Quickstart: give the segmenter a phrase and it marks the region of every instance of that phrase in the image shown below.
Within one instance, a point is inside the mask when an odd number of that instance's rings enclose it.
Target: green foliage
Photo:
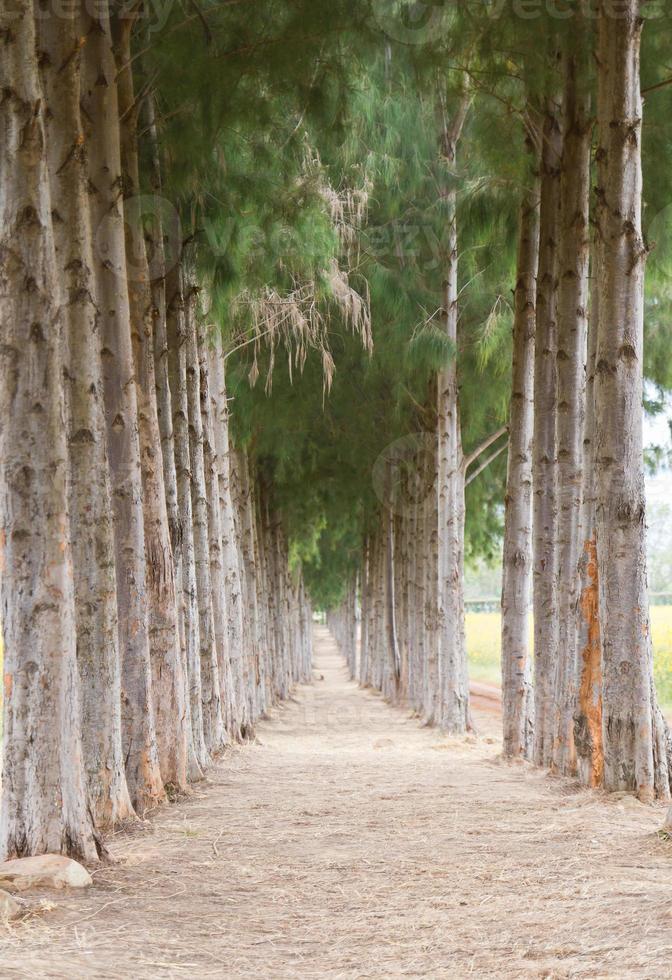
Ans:
[[[529,135],[546,96],[561,84],[555,54],[565,45],[586,57],[593,43],[593,22],[560,17],[540,5],[536,17],[521,17],[514,1],[427,5],[430,29],[413,21],[411,3],[374,0],[267,0],[246,4],[209,1],[175,6],[164,29],[139,40],[138,85],[156,92],[165,194],[178,208],[194,271],[207,288],[210,320],[235,350],[228,362],[235,437],[273,483],[273,499],[285,522],[295,563],[302,564],[314,601],[324,607],[334,604],[358,566],[361,536],[380,519],[373,473],[377,458],[396,439],[434,429],[433,378],[448,358],[458,358],[463,443],[468,453],[507,418],[518,203],[535,170]],[[672,252],[667,245],[672,173],[669,167],[671,87],[652,91],[643,128],[647,235],[660,241],[651,258],[647,300],[647,372],[661,391],[672,386],[669,332],[672,295]],[[242,302],[271,292],[283,298],[307,283],[323,333],[299,372],[289,344],[270,351],[248,342],[259,329],[251,303]],[[492,561],[499,547],[506,459],[503,454],[467,490],[467,559]],[[458,203],[460,317],[458,350],[447,341],[439,322],[447,254],[446,190],[456,188]],[[371,355],[336,302],[330,272],[337,261],[348,272],[349,283],[370,305],[374,345]],[[472,99],[454,168],[441,155],[441,115],[452,113],[466,88]],[[644,86],[656,86],[667,77],[665,32],[645,29],[643,61]],[[368,215],[362,227],[343,229],[335,218],[333,197],[354,191],[368,196]],[[273,369],[273,391],[248,384],[253,362],[262,380]],[[336,369],[330,394],[325,398],[324,371]],[[594,69],[589,58],[585,84],[592,85]]]

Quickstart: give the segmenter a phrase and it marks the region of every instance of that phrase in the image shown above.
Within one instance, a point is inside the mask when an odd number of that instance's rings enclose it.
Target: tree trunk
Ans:
[[[369,655],[370,585],[370,569],[369,565],[370,543],[370,535],[366,534],[362,548],[360,584],[361,594],[361,620],[360,647],[358,671],[358,679],[361,687],[367,686]]]
[[[395,701],[399,695],[400,675],[400,660],[396,616],[396,595],[395,568],[397,560],[397,543],[395,537],[394,513],[389,491],[391,475],[388,471],[388,496],[387,505],[383,512],[383,519],[385,523],[385,567],[384,571],[385,581],[385,611],[387,650],[386,675],[387,680],[385,694],[389,700]]]
[[[96,8],[101,19],[92,21],[87,34],[83,110],[91,128],[88,138],[88,172],[96,250],[95,275],[99,300],[107,437],[113,499],[120,652],[122,661],[122,732],[127,781],[134,806],[139,813],[156,805],[164,794],[159,765],[153,702],[147,606],[148,597],[144,532],[143,493],[138,425],[138,409],[131,332],[121,173],[118,96],[108,8],[105,2]]]
[[[432,446],[433,452],[427,456],[427,478],[430,489],[424,500],[424,509],[423,522],[425,531],[423,548],[425,556],[424,567],[424,630],[425,635],[423,669],[423,714],[426,724],[433,725],[438,721],[438,704],[439,685],[438,661],[440,637],[439,602],[438,596],[439,586],[439,560],[437,515],[438,511],[437,490],[437,466],[436,447]]]
[[[132,814],[122,756],[120,700],[121,687],[113,524],[103,400],[103,386],[94,263],[80,105],[82,57],[77,10],[73,6],[69,16],[43,18],[38,23],[45,96],[49,110],[47,117],[47,145],[51,183],[58,278],[65,284],[66,300],[63,310],[67,352],[66,391],[69,458],[69,492],[76,613],[77,657],[80,675],[82,737],[89,801],[96,827],[107,830]]]
[[[254,506],[246,456],[242,451],[233,455],[232,460],[235,464],[237,491],[236,497],[239,510],[239,537],[245,580],[246,607],[249,619],[249,632],[250,665],[248,673],[248,700],[252,709],[252,725],[267,708],[264,692],[261,685],[261,670],[260,661],[262,648],[265,643],[265,635],[263,631],[263,618],[259,593],[259,572],[256,561],[254,521]]]
[[[201,693],[203,704],[203,725],[206,747],[210,753],[219,751],[226,742],[222,708],[212,595],[209,546],[208,504],[204,456],[204,440],[201,407],[201,396],[196,299],[193,289],[186,301],[186,360],[189,421],[189,447],[191,467],[191,485],[194,549],[200,632],[200,655]]]
[[[586,417],[584,431],[584,470],[581,525],[583,548],[579,566],[581,587],[578,649],[581,655],[577,666],[578,680],[578,695],[575,718],[574,734],[579,778],[583,784],[595,788],[603,785],[604,763],[602,737],[602,652],[599,607],[599,577],[595,531],[596,494],[595,453],[595,414],[594,395],[599,293],[599,270],[594,242],[591,275],[591,305],[588,335],[588,350],[586,388]]]
[[[373,558],[373,620],[372,637],[373,643],[372,654],[372,686],[379,691],[383,690],[388,652],[388,641],[386,627],[385,558],[385,538],[382,528],[375,537],[375,546]]]
[[[2,793],[0,809],[0,859],[59,851],[95,863],[99,848],[87,799],[81,737],[75,599],[68,506],[68,460],[63,388],[64,352],[64,298],[59,283],[52,228],[52,207],[45,147],[44,100],[39,81],[32,3],[19,0],[0,14],[0,35],[3,39],[0,79],[3,95],[0,105],[0,331],[2,346],[0,389],[0,542],[2,621],[4,644],[4,697]]]
[[[204,323],[199,322],[197,336],[199,363],[201,410],[202,416],[204,465],[208,510],[208,525],[210,570],[214,631],[218,662],[218,672],[223,716],[226,730],[231,737],[240,738],[240,728],[237,722],[238,710],[229,650],[229,637],[227,625],[226,592],[223,559],[221,507],[217,453],[215,442],[215,421],[210,387],[209,346]]]
[[[625,0],[616,19],[610,7],[600,5],[598,20],[598,155],[597,220],[600,239],[600,289],[595,384],[597,494],[596,529],[603,656],[603,696],[604,788],[635,791],[642,801],[670,797],[665,723],[658,707],[653,684],[653,662],[648,609],[642,419],[643,293],[646,250],[641,231],[641,138],[642,106],[639,75],[641,21],[639,0]]]
[[[556,364],[557,386],[558,527],[557,534],[558,566],[558,651],[555,690],[556,713],[553,752],[553,769],[561,774],[575,774],[576,754],[574,743],[574,716],[576,697],[578,625],[580,528],[583,472],[583,436],[585,409],[585,367],[588,305],[590,162],[592,124],[589,98],[585,91],[586,67],[579,55],[566,53],[564,57],[563,146],[560,203],[560,242],[558,252],[559,281],[557,307],[558,334]]]
[[[147,126],[152,156],[151,181],[156,203],[146,229],[149,252],[154,325],[153,338],[157,417],[160,437],[166,510],[172,555],[180,662],[175,668],[175,709],[185,731],[176,730],[176,745],[185,751],[184,767],[188,779],[198,779],[202,774],[195,752],[189,690],[184,588],[183,539],[184,532],[180,509],[175,451],[172,396],[170,386],[170,361],[168,345],[168,317],[169,283],[174,292],[179,281],[179,249],[166,249],[166,241],[174,246],[182,239],[178,214],[163,206],[161,154],[156,123],[154,100],[150,92],[146,98]],[[175,768],[182,771],[182,758]]]
[[[422,593],[419,585],[421,546],[421,527],[419,523],[419,502],[417,496],[409,496],[409,506],[405,516],[406,538],[407,585],[406,600],[407,660],[407,698],[413,711],[418,711],[418,702],[419,652],[418,635],[422,628],[422,621],[418,614],[422,607]],[[416,455],[416,465],[420,466],[420,458]]]
[[[247,666],[243,600],[243,588],[240,571],[240,559],[236,534],[233,502],[232,497],[229,430],[229,419],[224,356],[219,334],[211,353],[211,381],[220,502],[222,543],[222,558],[225,588],[228,643],[238,716],[238,723],[241,735],[245,736],[250,726],[250,708],[245,678],[245,673]]]
[[[533,591],[534,635],[534,760],[539,766],[549,767],[552,759],[554,720],[554,685],[558,646],[556,533],[557,529],[556,430],[556,354],[557,336],[556,313],[557,274],[557,245],[562,137],[559,120],[560,109],[552,97],[548,99],[545,111],[542,130],[539,264],[538,268],[534,383],[533,518]]]
[[[205,743],[201,681],[201,649],[191,487],[191,465],[188,415],[186,321],[182,268],[178,265],[167,273],[167,320],[168,366],[172,413],[177,490],[180,519],[180,555],[182,570],[181,591],[185,649],[183,655],[187,678],[187,715],[190,722],[191,737],[190,756],[190,778],[196,778],[209,763],[209,754]]]
[[[528,633],[532,555],[532,464],[534,417],[534,356],[537,278],[539,247],[539,184],[535,184],[525,195],[521,204],[513,334],[512,392],[511,398],[503,554],[502,617],[502,672],[503,750],[506,756],[528,758],[531,754],[533,731],[533,697]]]
[[[439,615],[438,712],[436,720],[446,731],[457,733],[464,732],[469,724],[469,700],[463,622],[464,474],[459,413],[459,394],[457,361],[458,339],[458,249],[456,213],[457,195],[453,185],[449,185],[442,194],[447,226],[447,246],[443,309],[443,322],[445,333],[454,353],[450,363],[439,373],[437,391],[438,470],[437,498],[438,534],[438,603]],[[443,158],[450,169],[448,180],[453,182],[457,147],[469,105],[469,98],[464,96],[451,122],[444,121],[442,139]]]
[[[167,510],[157,406],[154,358],[154,311],[145,243],[144,212],[148,206],[152,222],[157,219],[158,202],[146,204],[140,193],[137,135],[139,104],[135,97],[132,74],[130,37],[134,19],[127,17],[115,22],[121,142],[122,182],[124,196],[127,276],[138,407],[138,424],[141,458],[145,544],[148,618],[153,698],[159,762],[163,781],[180,789],[186,788],[187,744],[184,705],[184,681],[179,632],[173,559]]]

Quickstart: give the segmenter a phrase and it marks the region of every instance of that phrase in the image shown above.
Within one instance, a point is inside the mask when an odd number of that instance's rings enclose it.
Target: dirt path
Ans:
[[[498,744],[487,732],[497,719],[484,713],[480,738],[447,739],[352,685],[326,631],[318,630],[316,681],[260,728],[258,744],[229,753],[192,800],[159,812],[149,832],[112,843],[120,863],[97,874],[95,887],[82,895],[59,896],[57,910],[0,934],[1,978],[260,978],[464,978],[672,977],[672,846],[657,839],[662,813],[629,800],[609,801],[521,766],[508,767],[497,761]]]

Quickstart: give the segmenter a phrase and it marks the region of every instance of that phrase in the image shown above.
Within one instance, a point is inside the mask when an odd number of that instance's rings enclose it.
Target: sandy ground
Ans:
[[[97,873],[93,890],[57,896],[54,910],[0,932],[1,978],[355,978],[426,977],[449,978],[672,978],[672,845],[656,836],[663,812],[628,799],[607,799],[523,766],[500,763],[494,713],[477,713],[481,735],[449,740],[351,683],[327,631],[318,627],[315,681],[259,728],[258,743],[229,752],[191,799],[158,812],[148,829],[131,837],[120,835],[111,845],[118,863]]]

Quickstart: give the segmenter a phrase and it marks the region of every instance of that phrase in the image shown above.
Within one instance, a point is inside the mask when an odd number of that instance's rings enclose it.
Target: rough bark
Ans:
[[[422,608],[421,591],[419,587],[420,561],[421,549],[420,544],[421,534],[419,522],[419,501],[414,497],[409,499],[408,512],[405,517],[407,574],[406,593],[407,668],[406,687],[408,702],[414,711],[418,710],[419,636],[422,626],[417,613]]]
[[[370,535],[366,534],[362,548],[360,583],[361,591],[361,621],[360,648],[358,670],[358,679],[361,686],[366,686],[369,668],[369,641],[370,603],[370,564],[369,560],[370,548]]]
[[[178,488],[173,421],[173,404],[170,383],[170,362],[168,344],[168,313],[169,289],[177,291],[179,281],[181,256],[166,251],[165,241],[174,243],[180,240],[181,229],[178,214],[161,206],[162,178],[161,153],[155,115],[154,100],[150,92],[146,99],[147,127],[151,151],[151,186],[157,197],[157,204],[146,228],[151,279],[153,324],[153,344],[157,417],[160,437],[166,510],[173,563],[173,572],[177,618],[180,665],[176,665],[174,677],[176,685],[174,706],[185,731],[176,730],[176,738],[180,753],[184,750],[187,756],[174,767],[181,771],[184,763],[187,779],[197,779],[201,774],[194,746],[189,690],[184,588],[183,529]],[[173,315],[179,315],[174,308]],[[158,665],[158,657],[153,662]]]
[[[437,463],[436,448],[432,447],[433,451],[427,454],[426,465],[426,478],[430,489],[424,500],[423,519],[425,533],[423,545],[425,557],[424,566],[424,631],[425,636],[423,666],[423,716],[427,725],[434,725],[438,719],[439,703],[439,680],[438,663],[440,639],[439,584],[439,557],[437,515],[438,511],[437,490]]]
[[[209,358],[209,343],[206,333],[205,323],[201,320],[198,325],[197,337],[199,366],[205,480],[207,499],[209,550],[214,632],[218,663],[218,674],[223,717],[226,730],[231,737],[239,738],[240,728],[237,722],[237,703],[232,674],[227,623],[226,592],[223,557],[221,505],[217,453],[215,441],[215,419],[213,411]]]
[[[603,662],[603,701],[604,783],[606,790],[631,790],[643,801],[670,796],[666,727],[655,698],[647,587],[642,415],[643,328],[643,293],[646,250],[641,231],[641,143],[642,109],[639,75],[641,20],[638,0],[625,0],[615,18],[611,6],[600,4],[598,19],[598,148],[597,224],[600,243],[600,281],[595,383],[597,503],[596,528]]]
[[[132,814],[122,756],[120,700],[121,686],[112,508],[104,414],[102,368],[98,326],[98,310],[85,155],[85,141],[80,110],[82,53],[77,5],[62,15],[38,20],[40,59],[47,105],[47,142],[58,275],[66,292],[63,310],[65,332],[67,429],[69,457],[69,496],[76,611],[77,656],[80,678],[83,749],[90,805],[96,827],[107,830]]]
[[[140,103],[135,96],[132,71],[130,38],[134,20],[127,16],[115,21],[115,52],[117,61],[121,144],[122,185],[124,195],[127,280],[135,372],[143,497],[148,620],[154,712],[159,762],[163,781],[180,789],[186,788],[187,745],[184,706],[184,686],[173,559],[167,509],[157,403],[154,357],[154,310],[145,242],[144,211],[140,190],[137,132]]]
[[[242,584],[232,495],[229,430],[229,416],[224,355],[219,334],[211,350],[211,387],[220,501],[222,548],[222,560],[225,590],[228,644],[237,710],[238,727],[241,735],[246,735],[250,725],[250,708],[245,679],[246,660],[245,655],[245,634]]]
[[[97,19],[88,19],[82,106],[89,125],[87,162],[93,226],[95,230],[95,274],[99,301],[107,439],[113,499],[120,652],[122,663],[122,734],[127,781],[133,804],[140,813],[163,798],[164,793],[159,766],[153,703],[148,620],[142,477],[138,428],[138,408],[131,331],[123,207],[118,95],[108,7],[105,2],[96,6]]]
[[[33,4],[19,0],[0,15],[3,51],[0,66],[0,368],[0,453],[2,460],[0,490],[0,582],[4,647],[4,697],[2,791],[0,810],[0,859],[58,851],[92,862],[98,859],[98,844],[87,802],[81,738],[75,600],[68,504],[68,460],[63,388],[65,299],[59,285],[51,217],[52,206],[45,148],[45,104],[38,74]]]
[[[200,660],[201,694],[203,705],[203,727],[206,747],[210,753],[219,751],[226,742],[222,706],[213,607],[209,547],[208,498],[205,472],[204,441],[202,418],[200,372],[196,296],[192,288],[187,298],[185,311],[186,343],[186,360],[191,488],[194,551],[200,634]]]
[[[327,619],[327,625],[335,639],[346,662],[351,680],[355,678],[357,621],[356,614],[356,606],[357,584],[356,577],[353,577],[347,586],[344,598],[336,608],[328,612]]]
[[[247,668],[245,672],[246,684],[246,699],[250,708],[251,722],[252,726],[260,714],[259,699],[259,652],[261,643],[260,632],[260,615],[258,609],[257,580],[255,561],[254,539],[252,527],[250,491],[245,458],[241,452],[233,451],[231,458],[231,468],[232,484],[235,488],[234,496],[237,536],[240,545],[241,577],[243,588],[246,630]]]
[[[591,304],[589,321],[586,387],[586,417],[584,431],[584,470],[581,525],[583,548],[579,564],[581,588],[578,649],[580,653],[577,669],[578,696],[575,715],[574,738],[577,755],[578,776],[584,785],[598,787],[602,785],[604,770],[602,735],[602,653],[599,610],[599,574],[595,533],[596,491],[595,456],[595,416],[594,391],[599,293],[599,271],[596,251],[594,243],[591,273]]]
[[[558,263],[559,280],[557,306],[558,333],[556,363],[557,383],[557,428],[558,517],[557,534],[558,570],[558,652],[555,680],[555,714],[553,754],[553,769],[563,774],[575,774],[576,754],[574,743],[574,715],[577,693],[579,571],[583,469],[583,435],[585,416],[585,369],[588,307],[590,158],[592,125],[589,96],[586,91],[585,63],[579,55],[567,52],[564,57],[563,136]]]
[[[184,643],[183,662],[186,666],[187,686],[187,712],[191,734],[190,767],[190,778],[197,778],[199,772],[209,764],[209,754],[205,743],[201,683],[201,650],[191,488],[191,462],[188,418],[186,320],[182,269],[179,265],[169,271],[166,278],[167,312],[168,367],[171,401],[179,515],[179,556],[182,568],[182,579],[180,584],[181,608],[184,625]]]
[[[469,97],[464,95],[450,123],[444,116],[442,139],[442,157],[450,170],[449,183],[442,194],[447,233],[443,306],[443,328],[454,353],[449,362],[439,373],[437,388],[437,449],[438,589],[439,635],[438,678],[439,701],[436,720],[446,731],[460,733],[469,726],[469,700],[463,620],[464,612],[463,580],[464,520],[464,475],[460,420],[457,355],[458,347],[458,279],[457,196],[452,177],[456,163],[457,147],[469,106]]]
[[[401,678],[399,645],[397,627],[397,618],[395,570],[398,559],[395,529],[394,511],[389,496],[389,487],[391,483],[391,474],[388,474],[388,497],[387,506],[383,516],[385,524],[385,609],[387,652],[384,693],[389,700],[396,700],[398,696]]]
[[[534,688],[534,761],[541,766],[549,766],[552,758],[554,718],[554,685],[558,646],[556,533],[557,529],[556,430],[556,356],[557,334],[556,311],[557,275],[557,245],[562,137],[559,105],[550,97],[545,108],[542,130],[540,218],[540,244],[537,292],[534,386],[533,514],[533,591],[535,681]]]
[[[537,278],[539,247],[539,187],[537,182],[526,194],[521,202],[515,297],[513,336],[512,389],[509,427],[509,440],[503,552],[502,619],[502,690],[504,755],[527,758],[531,755],[533,731],[533,697],[529,648],[529,615],[532,557],[532,466],[534,415],[534,357]]]

